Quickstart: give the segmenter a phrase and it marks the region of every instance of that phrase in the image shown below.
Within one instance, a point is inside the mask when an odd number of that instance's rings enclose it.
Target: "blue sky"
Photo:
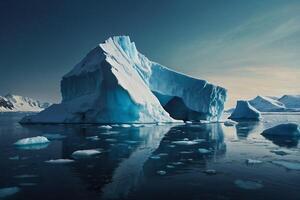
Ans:
[[[218,0],[220,1],[182,0],[151,0],[139,1],[135,0],[119,1],[114,0],[106,1],[81,1],[77,0],[69,1],[62,1],[12,0],[0,2],[0,81],[0,95],[10,92],[52,102],[60,101],[59,83],[62,75],[69,71],[88,51],[110,36],[115,35],[129,35],[136,44],[138,49],[150,59],[177,70],[199,78],[205,79],[225,87],[229,92],[229,100],[226,107],[232,107],[237,99],[245,99],[260,95],[300,94],[299,84],[300,68],[300,1],[269,0],[249,1]]]

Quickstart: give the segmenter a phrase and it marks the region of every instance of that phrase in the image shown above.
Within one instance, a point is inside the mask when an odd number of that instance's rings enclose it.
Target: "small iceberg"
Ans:
[[[66,164],[74,162],[74,160],[70,159],[53,159],[45,161],[46,163],[53,164]]]
[[[91,149],[87,150],[78,150],[72,153],[72,157],[76,159],[85,158],[100,154],[101,152],[101,151],[94,149]]]
[[[261,119],[261,115],[259,111],[254,108],[254,107],[250,105],[248,101],[240,100],[236,102],[238,103],[237,104],[236,107],[234,111],[230,116],[229,119],[232,119],[236,121],[241,120],[259,120]]]
[[[35,136],[37,137],[33,137],[21,139],[19,140],[15,143],[14,144],[18,146],[31,145],[36,145],[48,143],[50,142],[46,137],[42,136]]]
[[[101,125],[103,126],[99,126],[98,128],[103,129],[112,129],[112,126],[108,125]]]
[[[44,134],[43,136],[50,140],[60,140],[66,138],[66,136],[65,135],[55,134]]]
[[[199,148],[198,151],[202,154],[207,154],[211,152],[210,150],[203,148]]]
[[[277,161],[271,161],[271,163],[284,167],[289,170],[300,170],[300,162],[293,161],[289,161],[279,160]]]
[[[261,183],[253,181],[235,180],[237,181],[234,182],[237,187],[248,190],[254,190],[263,188],[263,185]]]
[[[247,164],[252,165],[257,164],[261,164],[262,162],[263,161],[252,159],[247,159],[246,162]]]
[[[284,124],[281,124],[265,130],[262,133],[262,135],[267,136],[271,136],[288,137],[294,137],[299,136],[300,138],[300,128],[298,124],[294,123],[288,123]]]
[[[97,141],[101,139],[97,136],[89,136],[91,137],[86,137],[86,139],[93,141]]]
[[[156,174],[162,175],[166,175],[166,171],[162,170],[160,170],[156,172],[158,173]]]
[[[132,126],[128,124],[121,124],[120,127],[125,128],[130,128]]]
[[[15,194],[20,191],[20,188],[18,187],[8,187],[4,188],[0,188],[0,198],[4,198]]]
[[[230,120],[228,120],[224,122],[224,125],[227,126],[234,126],[238,123],[237,122]]]

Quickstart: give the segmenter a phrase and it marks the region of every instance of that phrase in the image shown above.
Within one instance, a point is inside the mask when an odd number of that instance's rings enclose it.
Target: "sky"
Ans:
[[[266,0],[249,1],[237,0],[103,0],[91,0],[87,1],[79,0],[0,0],[0,96],[9,93],[22,95],[49,102],[57,102],[61,101],[60,88],[60,81],[63,75],[72,69],[89,51],[109,37],[116,35],[129,35],[132,41],[136,43],[138,50],[152,60],[176,70],[198,78],[204,79],[228,89],[228,97],[227,108],[234,106],[237,99],[249,99],[257,95],[278,96],[285,94],[300,94],[300,1]]]

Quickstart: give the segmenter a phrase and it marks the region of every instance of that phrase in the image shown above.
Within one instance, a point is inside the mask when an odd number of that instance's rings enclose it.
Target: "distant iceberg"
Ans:
[[[197,79],[174,71],[164,66],[149,60],[136,49],[135,43],[131,42],[129,36],[117,36],[108,39],[89,52],[85,58],[80,62],[68,73],[62,79],[61,83],[62,103],[54,105],[36,115],[26,117],[21,120],[21,123],[141,123],[174,122],[177,120],[218,120],[222,114],[226,97],[226,91],[224,88],[211,84],[204,80]]]
[[[257,97],[249,101],[250,104],[259,111],[262,112],[281,112],[286,110],[285,105],[281,102],[277,100],[273,99],[269,97],[263,96],[257,96]]]
[[[238,103],[237,104],[236,107],[232,114],[230,115],[229,119],[238,120],[259,120],[261,119],[261,115],[259,111],[254,108],[254,107],[250,105],[248,101],[240,100],[236,102]]]

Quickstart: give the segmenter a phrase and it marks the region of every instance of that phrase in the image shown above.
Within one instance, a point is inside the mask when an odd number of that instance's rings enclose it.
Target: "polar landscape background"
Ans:
[[[229,5],[225,2],[195,1],[136,1],[117,2],[111,1],[90,1],[83,5],[79,2],[69,1],[55,3],[45,1],[41,2],[35,1],[29,2],[7,1],[1,1],[0,23],[2,30],[0,34],[0,58],[1,78],[0,94],[13,93],[27,96],[44,101],[60,102],[59,83],[62,75],[68,71],[85,55],[100,42],[113,35],[129,35],[138,45],[140,51],[148,57],[181,72],[216,83],[228,89],[229,99],[225,107],[233,107],[237,99],[245,99],[252,98],[257,95],[280,96],[284,94],[299,94],[300,60],[298,54],[300,45],[300,1],[267,1],[245,2],[237,1]]]

